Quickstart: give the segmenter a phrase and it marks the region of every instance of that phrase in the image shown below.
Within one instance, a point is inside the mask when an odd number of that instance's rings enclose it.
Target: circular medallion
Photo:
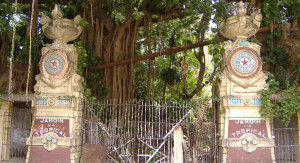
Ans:
[[[62,71],[65,65],[65,61],[63,57],[59,54],[57,53],[53,53],[53,54],[48,56],[45,60],[44,65],[45,69],[49,74],[54,75],[55,75]]]
[[[260,58],[257,53],[253,49],[245,47],[240,47],[233,51],[229,56],[227,62],[229,71],[236,76],[244,79],[252,77],[256,75],[259,71],[261,67],[262,63]]]
[[[51,49],[42,56],[40,63],[40,68],[41,72],[46,78],[51,79],[60,79],[62,78],[69,72],[70,68],[70,60],[68,56],[63,50],[59,49]]]

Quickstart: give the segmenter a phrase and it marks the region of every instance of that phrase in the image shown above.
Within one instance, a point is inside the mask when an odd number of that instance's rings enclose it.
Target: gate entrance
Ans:
[[[186,162],[196,163],[213,162],[217,162],[218,149],[216,139],[216,127],[213,114],[208,115],[206,111],[209,109],[206,105],[194,107],[190,105],[171,103],[148,102],[140,101],[129,101],[121,102],[112,100],[86,105],[84,115],[85,122],[83,125],[83,143],[96,144],[106,148],[106,162],[111,163],[116,163],[120,162],[125,163],[172,163],[178,155],[174,153],[174,148],[181,148],[181,158]]]
[[[26,102],[14,102],[12,112],[11,126],[10,145],[10,158],[26,158],[27,150],[26,140],[29,136],[30,135],[32,116],[30,106],[27,105]]]

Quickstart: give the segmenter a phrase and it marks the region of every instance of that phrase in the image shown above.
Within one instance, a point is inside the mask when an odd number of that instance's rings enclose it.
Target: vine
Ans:
[[[298,80],[295,80],[293,84],[291,85],[288,84],[285,89],[280,89],[280,82],[276,80],[275,81],[274,75],[268,72],[265,73],[269,76],[268,86],[269,84],[269,89],[260,91],[262,103],[261,104],[260,113],[263,117],[272,119],[277,118],[281,119],[281,121],[286,127],[289,124],[291,116],[296,113],[300,111],[300,106],[299,108],[300,100],[300,87],[298,87]],[[280,92],[276,95],[280,95],[280,98],[277,100],[273,100],[272,101],[271,96],[277,93],[279,90]]]
[[[14,16],[13,21],[13,34],[12,38],[11,55],[9,61],[9,66],[10,64],[9,71],[9,82],[8,89],[9,101],[13,100],[12,99],[12,82],[13,70],[13,66],[14,50],[15,45],[16,29],[16,19]],[[19,1],[15,0],[14,14],[18,13],[17,12],[17,2]]]
[[[87,70],[96,66],[96,65],[100,65],[102,62],[101,58],[96,56],[90,55],[87,54],[87,50],[84,47],[82,42],[81,41],[80,41],[73,42],[79,53],[78,64],[78,68],[77,73],[85,77],[85,83],[83,84],[84,90],[84,95],[89,102],[91,103],[95,102],[98,98],[104,97],[107,93],[108,92],[102,81],[103,77],[103,72],[101,71],[96,71],[91,73],[87,73]]]
[[[270,33],[265,39],[266,54],[262,56],[263,61],[269,66],[269,71],[272,73],[267,73],[269,78],[268,82],[269,88],[266,90],[260,90],[261,98],[262,102],[260,112],[263,117],[267,117],[271,119],[278,118],[286,127],[289,124],[291,116],[296,113],[300,111],[300,90],[298,78],[299,78],[300,72],[299,66],[300,60],[294,57],[293,56],[289,50],[285,47],[281,41],[285,36],[283,31],[279,30],[274,32],[274,24],[285,23],[289,22],[294,26],[298,24],[293,21],[299,18],[300,14],[295,11],[299,11],[299,1],[294,1],[286,0],[278,1],[266,0],[262,9],[262,13],[264,18],[262,22],[262,26],[270,26]],[[297,46],[297,42],[296,44],[293,46]]]

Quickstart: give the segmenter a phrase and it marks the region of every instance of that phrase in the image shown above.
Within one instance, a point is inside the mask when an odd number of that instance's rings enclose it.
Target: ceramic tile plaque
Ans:
[[[254,119],[248,120],[241,119],[237,120],[229,120],[228,137],[229,138],[239,138],[245,134],[250,133],[254,135],[258,138],[268,138],[267,132],[266,121],[264,120],[258,119]]]
[[[65,119],[49,118],[43,118],[41,119],[35,119],[34,124],[33,136],[36,137],[43,137],[45,134],[53,132],[54,133],[58,135],[58,137],[69,137],[69,119]]]

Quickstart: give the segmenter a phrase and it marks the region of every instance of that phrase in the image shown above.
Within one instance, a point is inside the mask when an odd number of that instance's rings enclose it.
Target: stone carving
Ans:
[[[226,70],[224,75],[228,77],[232,81],[242,88],[246,89],[253,86],[255,84],[260,86],[254,89],[251,89],[251,92],[256,92],[259,90],[264,89],[268,86],[264,83],[267,77],[262,71],[262,62],[260,58],[260,45],[246,41],[247,37],[249,37],[255,34],[259,27],[260,22],[256,22],[255,29],[253,33],[249,34],[249,29],[252,29],[252,27],[246,25],[245,30],[243,24],[244,23],[252,23],[259,20],[259,14],[261,17],[260,11],[259,11],[252,15],[257,18],[255,19],[251,17],[252,22],[247,20],[251,18],[245,15],[242,2],[238,5],[240,6],[238,12],[237,16],[233,16],[227,19],[233,19],[239,20],[238,26],[235,23],[231,24],[229,23],[225,24],[223,23],[224,28],[225,29],[221,28],[220,32],[223,36],[236,41],[228,42],[225,46]],[[247,18],[244,22],[242,17]],[[238,28],[239,25],[239,32],[235,29]],[[244,91],[250,91],[249,89]]]
[[[242,137],[241,135],[241,141],[242,139],[241,143],[243,148],[246,152],[252,152],[256,150],[258,146],[258,139],[254,134],[248,133],[246,135],[245,133]]]
[[[34,122],[32,128],[31,135],[28,139],[27,144],[29,148],[26,162],[36,162],[33,160],[40,160],[40,155],[47,155],[47,162],[67,162],[78,163],[80,158],[81,146],[81,134],[82,108],[81,99],[83,96],[83,90],[82,83],[84,80],[77,72],[78,52],[76,48],[73,44],[68,44],[68,42],[77,38],[82,31],[82,27],[78,25],[82,18],[78,15],[72,20],[63,18],[63,15],[56,4],[55,7],[51,14],[52,19],[47,16],[43,16],[40,21],[43,26],[42,29],[45,35],[54,41],[53,43],[49,44],[42,48],[42,56],[39,65],[40,71],[41,73],[36,76],[37,83],[34,87],[35,92],[39,95],[33,103],[34,109]],[[51,153],[44,150],[39,150],[42,146]],[[60,157],[54,157],[56,153],[60,153]],[[36,117],[52,117],[50,118],[38,118]]]
[[[81,17],[82,16],[78,15],[72,20],[67,19],[63,18],[62,12],[59,9],[57,5],[55,5],[55,7],[51,14],[52,20],[47,16],[43,16],[40,21],[43,26],[42,29],[45,35],[49,38],[53,40],[57,40],[61,42],[67,43],[68,42],[76,39],[81,33],[83,29],[82,27],[77,24],[81,21]]]
[[[262,118],[259,111],[261,103],[261,97],[258,93],[261,89],[265,89],[269,86],[266,83],[267,75],[262,72],[262,61],[260,57],[260,45],[246,41],[247,39],[258,31],[262,17],[260,10],[254,12],[248,17],[243,1],[238,3],[236,15],[232,16],[225,20],[219,23],[220,33],[225,37],[234,41],[228,41],[225,45],[225,64],[224,62],[225,69],[220,76],[219,94],[222,99],[220,103],[220,110],[224,110],[224,113],[221,113],[219,119],[220,125],[219,130],[222,143],[222,151],[230,150],[231,151],[239,151],[244,154],[241,149],[249,153],[245,155],[238,155],[234,152],[229,152],[229,151],[222,153],[222,158],[221,162],[241,162],[241,160],[249,160],[256,155],[250,152],[256,151],[256,153],[266,149],[271,150],[266,157],[270,158],[268,162],[272,162],[273,157],[271,148],[274,146],[274,142],[270,135],[270,125],[268,120],[263,123],[261,121]],[[253,123],[253,118],[257,118],[257,123]],[[259,161],[263,158],[254,158]],[[235,119],[237,118],[241,119],[238,121]]]
[[[257,11],[252,13],[251,16],[247,16],[246,13],[246,9],[243,2],[241,0],[240,2],[237,11],[237,15],[232,16],[227,19],[220,22],[219,24],[220,30],[221,28],[220,33],[225,37],[229,39],[235,40],[240,37],[241,38],[245,38],[253,36],[258,30],[260,26],[260,21],[262,20],[262,16],[260,10]]]
[[[251,99],[249,98],[245,98],[243,101],[245,105],[251,105]]]
[[[44,138],[42,140],[43,146],[46,150],[50,151],[55,149],[57,146],[58,138],[57,140],[58,136],[58,135],[52,132],[51,132],[49,133],[48,133],[43,136]]]
[[[49,99],[48,101],[48,105],[51,106],[55,105],[55,100],[53,99]]]
[[[40,63],[40,68],[41,72],[45,78],[50,79],[61,79],[65,77],[69,72],[70,71],[71,63],[69,57],[63,50],[59,49],[52,49],[46,52],[42,57]]]
[[[50,97],[47,99],[36,99],[35,104],[37,106],[69,106],[74,105],[74,104],[76,100],[75,98],[69,97],[68,98],[64,97],[60,98]]]
[[[41,73],[36,76],[37,83],[34,88],[36,92],[40,92],[42,94],[65,94],[72,95],[72,92],[82,92],[83,90],[82,84],[83,80],[81,76],[76,73],[77,69],[78,53],[76,49],[73,44],[67,44],[67,42],[71,41],[77,38],[81,33],[83,28],[77,24],[82,20],[79,14],[73,20],[65,19],[62,13],[56,4],[51,14],[52,19],[47,16],[43,16],[41,19],[42,28],[45,35],[55,41],[51,44],[48,44],[42,48],[42,56],[40,61],[39,66]]]

